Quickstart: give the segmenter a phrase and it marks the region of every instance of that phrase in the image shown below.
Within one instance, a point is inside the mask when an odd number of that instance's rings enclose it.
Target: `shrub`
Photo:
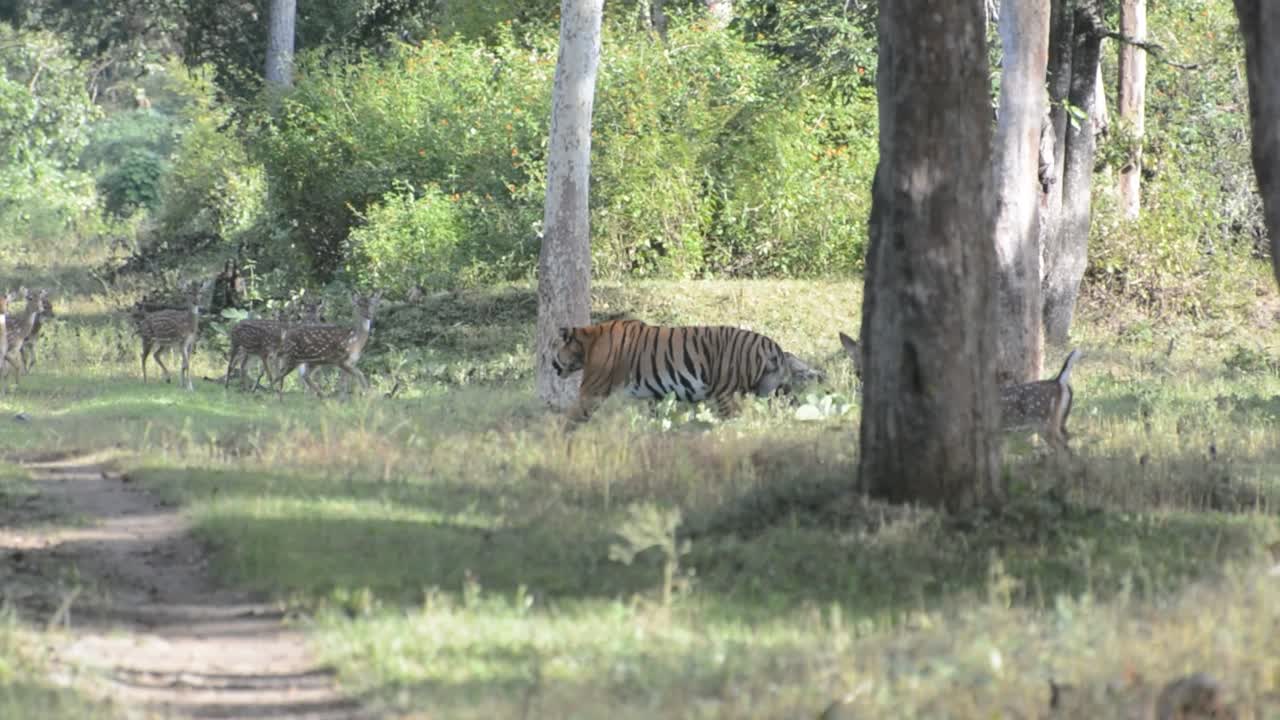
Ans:
[[[761,102],[743,117],[741,131],[727,135],[718,165],[720,207],[709,252],[710,267],[720,274],[758,276],[812,276],[851,272],[862,268],[870,207],[870,187],[878,156],[876,106],[873,92],[865,89],[846,102],[833,95],[804,90],[781,95],[786,102]]]
[[[352,230],[349,271],[361,284],[393,292],[405,292],[416,285],[426,288],[452,287],[458,279],[461,246],[464,233],[464,219],[456,197],[446,196],[436,185],[427,185],[417,194],[407,187],[389,192],[363,216],[365,224]]]

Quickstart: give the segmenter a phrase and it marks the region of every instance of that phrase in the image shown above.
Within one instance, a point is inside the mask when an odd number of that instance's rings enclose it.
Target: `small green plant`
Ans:
[[[1227,369],[1239,374],[1248,374],[1264,372],[1273,373],[1277,371],[1278,363],[1263,347],[1251,347],[1241,344],[1237,344],[1232,347],[1232,352],[1225,358],[1223,362]]]
[[[622,542],[609,546],[609,559],[629,566],[639,554],[651,548],[658,548],[662,555],[661,604],[663,608],[670,608],[675,591],[687,587],[692,573],[681,572],[680,559],[692,552],[691,540],[678,538],[677,531],[682,522],[682,513],[678,508],[664,509],[652,503],[640,503],[629,508],[626,518],[616,532]]]

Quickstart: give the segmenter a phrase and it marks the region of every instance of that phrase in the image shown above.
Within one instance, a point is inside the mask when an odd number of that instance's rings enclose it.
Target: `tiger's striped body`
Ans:
[[[711,401],[723,416],[735,411],[734,394],[751,393],[765,397],[813,371],[765,335],[729,326],[662,327],[649,325],[639,320],[615,320],[594,325],[560,330],[561,342],[552,363],[558,375],[564,378],[580,369],[584,372],[577,402],[569,412],[571,419],[585,420],[598,403],[617,390],[632,397],[659,399],[671,394],[687,402]]]

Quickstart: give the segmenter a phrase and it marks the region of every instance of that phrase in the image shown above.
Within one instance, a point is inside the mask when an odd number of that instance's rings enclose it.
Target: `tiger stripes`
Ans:
[[[625,391],[630,397],[659,399],[671,394],[688,403],[709,400],[723,417],[736,412],[735,393],[752,393],[764,397],[789,386],[792,378],[814,372],[768,337],[749,330],[728,326],[662,327],[632,319],[607,321],[590,326],[560,329],[560,343],[551,365],[561,378],[580,370],[584,372],[576,404],[569,411],[570,419],[586,420],[597,404],[616,391]]]

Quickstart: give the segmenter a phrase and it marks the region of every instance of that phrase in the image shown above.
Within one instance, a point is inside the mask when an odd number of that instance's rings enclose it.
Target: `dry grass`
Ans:
[[[0,449],[50,450],[121,445],[134,453],[132,476],[187,505],[216,551],[217,570],[230,582],[270,591],[307,618],[318,649],[341,669],[346,683],[397,715],[426,717],[811,718],[839,696],[873,717],[1040,717],[1047,711],[1049,679],[1080,684],[1089,717],[1119,717],[1167,679],[1199,669],[1213,672],[1231,700],[1259,708],[1263,717],[1280,712],[1279,583],[1260,574],[1265,544],[1275,540],[1280,448],[1275,439],[1280,377],[1263,361],[1278,335],[1247,315],[1157,324],[1139,315],[1085,308],[1078,339],[1086,354],[1075,375],[1075,459],[1056,462],[1022,437],[1009,442],[1010,505],[1001,511],[949,519],[918,508],[890,507],[849,494],[856,461],[856,392],[834,331],[856,331],[856,283],[715,282],[600,287],[598,314],[624,310],[653,321],[749,324],[830,371],[828,417],[801,423],[789,403],[749,403],[741,417],[723,424],[687,406],[612,401],[572,436],[530,397],[530,290],[519,286],[434,299],[375,330],[374,386],[410,383],[393,401],[374,395],[345,404],[288,394],[282,403],[200,382],[194,394],[138,379],[136,343],[100,295],[63,297],[64,319],[50,328],[42,364],[17,393],[0,398],[5,417],[26,412],[28,422],[0,421]],[[628,566],[609,558],[633,507],[647,503],[678,510],[688,553],[676,558],[672,605],[660,603],[665,551],[651,547]],[[195,358],[196,374],[217,375],[225,361],[207,340]]]

